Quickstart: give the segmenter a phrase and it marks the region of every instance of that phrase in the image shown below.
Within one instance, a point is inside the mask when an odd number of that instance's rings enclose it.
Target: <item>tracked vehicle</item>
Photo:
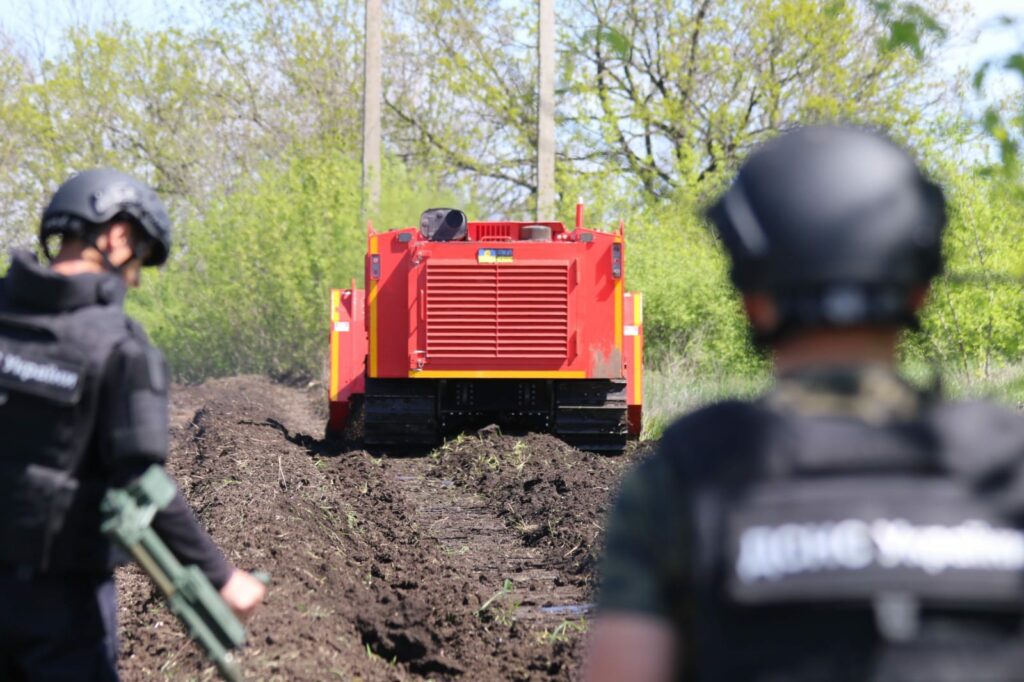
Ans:
[[[494,423],[505,429],[551,432],[575,447],[598,451],[621,451],[628,437],[640,435],[642,412],[642,295],[624,290],[625,262],[624,227],[608,232],[585,228],[580,204],[574,231],[557,222],[467,221],[465,214],[455,209],[431,209],[424,213],[419,226],[377,233],[370,227],[365,267],[365,287],[331,290],[329,408],[328,435],[340,435],[353,425],[366,444],[433,445],[444,436]]]

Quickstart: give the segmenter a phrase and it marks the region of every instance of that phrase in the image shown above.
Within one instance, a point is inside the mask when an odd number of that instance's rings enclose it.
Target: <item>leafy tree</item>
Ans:
[[[209,204],[272,160],[305,141],[315,144],[323,137],[344,141],[346,150],[358,149],[360,92],[356,88],[361,40],[353,25],[351,8],[342,3],[308,2],[274,3],[252,0],[226,6],[211,2],[211,23],[198,28],[143,31],[126,22],[71,29],[61,53],[35,64],[19,55],[11,38],[0,42],[0,131],[5,133],[0,152],[14,158],[0,168],[0,215],[6,217],[0,244],[28,243],[44,198],[73,171],[92,166],[114,166],[145,179],[168,198],[178,218],[202,215]]]
[[[987,60],[978,67],[972,77],[974,91],[983,99],[986,95],[985,86],[994,73],[1012,77],[1015,85],[1011,93],[985,106],[980,124],[998,150],[1000,161],[997,167],[988,167],[983,170],[989,173],[997,171],[1010,178],[1020,179],[1020,150],[1024,135],[1024,39],[1020,48],[998,58]],[[924,55],[922,45],[928,36],[945,37],[946,31],[939,12],[908,0],[871,0],[870,4],[878,16],[888,28],[890,34],[879,44],[884,52],[907,48],[920,60]],[[1002,15],[982,35],[997,29],[1007,30],[1024,28],[1024,17]],[[1006,187],[1014,192],[1019,190],[1014,187]]]
[[[204,216],[188,226],[189,249],[134,297],[131,310],[142,319],[180,378],[194,379],[245,372],[262,373],[282,377],[319,377],[326,355],[330,287],[347,288],[352,278],[361,283],[368,228],[360,216],[360,164],[346,150],[346,142],[324,139],[315,153],[304,146],[262,166],[256,178],[242,181],[233,193],[213,203]],[[385,169],[380,223],[389,227],[415,225],[422,207],[447,203],[450,198],[391,160]]]
[[[361,2],[316,0],[209,0],[203,22],[146,32],[126,23],[81,24],[49,60],[31,59],[15,37],[0,38],[0,246],[29,242],[47,194],[73,170],[98,164],[122,168],[155,184],[169,201],[179,229],[178,247],[169,268],[148,280],[131,304],[166,349],[179,376],[191,379],[243,371],[316,377],[324,355],[327,290],[361,276],[366,223],[358,217],[362,30]],[[721,247],[698,218],[699,209],[754,145],[794,125],[842,118],[879,126],[913,145],[947,182],[954,207],[947,253],[952,274],[1024,273],[1016,255],[1021,207],[1010,191],[1021,183],[1003,171],[981,178],[951,155],[962,140],[963,120],[934,114],[944,101],[929,61],[942,35],[943,0],[568,0],[560,4],[559,151],[557,174],[560,216],[570,217],[577,195],[587,199],[587,226],[627,225],[629,286],[646,294],[649,362],[677,356],[701,370],[756,374],[765,367],[748,344],[742,313],[728,282]],[[385,55],[385,147],[389,156],[378,226],[408,225],[428,205],[450,203],[468,208],[472,216],[521,216],[533,207],[535,188],[535,13],[531,4],[488,0],[389,0]],[[937,283],[920,333],[905,345],[910,358],[934,357],[970,369],[1020,360],[1024,315],[1017,281],[950,276]],[[997,109],[1007,140],[1000,169],[1012,167],[1020,137],[1014,99]]]
[[[980,123],[999,151],[1000,168],[988,167],[987,172],[997,171],[1010,178],[1019,181],[1021,177],[1021,147],[1024,142],[1024,40],[1020,50],[1009,54],[1000,59],[988,61],[982,64],[974,74],[973,83],[976,93],[984,96],[986,83],[994,72],[1002,72],[1003,77],[1012,80],[1013,88],[1001,100],[987,105]],[[1013,27],[1024,28],[1024,19],[1003,17],[998,22],[1005,28]],[[1018,195],[1023,191],[1019,186],[1014,188]]]
[[[923,133],[922,103],[940,95],[930,82],[927,61],[917,61],[909,50],[877,48],[888,39],[889,25],[864,1],[776,0],[573,0],[559,5],[562,45],[558,111],[560,184],[584,174],[609,179],[624,191],[643,192],[636,197],[671,197],[679,187],[706,192],[707,181],[727,174],[754,145],[800,122],[843,119],[899,130],[905,138]],[[498,0],[395,2],[393,36],[387,49],[399,56],[389,72],[389,127],[405,160],[443,160],[451,177],[484,181],[486,198],[516,212],[530,208],[534,192],[536,118],[534,33],[536,18],[529,5],[509,5]],[[927,60],[938,37],[924,35],[915,46]]]
[[[681,187],[696,189],[709,180],[728,173],[755,145],[797,124],[839,120],[864,122],[912,135],[920,129],[921,115],[917,100],[929,93],[924,67],[902,51],[878,51],[874,43],[884,35],[884,24],[860,2],[805,0],[695,0],[691,2],[579,0],[576,10],[594,18],[591,26],[575,32],[571,56],[573,89],[583,101],[572,121],[584,134],[585,144],[604,149],[617,168],[636,180],[648,195],[664,196]]]
[[[984,177],[969,171],[947,171],[944,182],[949,200],[950,221],[944,242],[946,273],[935,282],[923,316],[922,331],[909,337],[905,350],[909,358],[937,362],[948,369],[987,377],[993,368],[1017,361],[1024,355],[1024,253],[1018,247],[1024,216],[1024,206],[1009,189],[1009,180]]]
[[[487,210],[496,214],[521,213],[527,211],[536,192],[535,168],[537,136],[536,47],[531,38],[536,32],[536,9],[529,3],[511,5],[501,0],[395,0],[387,6],[390,23],[384,51],[395,58],[386,60],[384,101],[393,151],[409,165],[433,167],[453,184],[488,202]]]
[[[48,194],[74,171],[97,165],[120,168],[151,182],[172,205],[178,217],[195,213],[255,162],[253,139],[262,134],[252,108],[244,106],[244,84],[232,77],[215,46],[202,38],[174,29],[145,33],[123,23],[92,32],[71,31],[65,56],[40,64],[37,73],[21,79],[0,107],[0,123],[17,145],[17,163],[0,166],[0,212],[8,216],[5,242],[22,242],[35,230],[39,211]]]

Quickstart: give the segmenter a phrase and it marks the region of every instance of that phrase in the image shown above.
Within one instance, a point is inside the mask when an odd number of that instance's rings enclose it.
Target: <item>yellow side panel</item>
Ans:
[[[634,388],[634,399],[632,402],[637,405],[642,404],[643,388],[642,353],[642,336],[639,336],[634,339],[633,347],[634,351],[633,364]],[[642,312],[643,308],[642,301],[642,294],[638,292],[633,294],[634,305],[633,318],[634,325],[640,329],[642,335]]]
[[[378,371],[377,329],[378,325],[377,294],[378,280],[371,279],[369,283],[368,299],[369,305],[369,377],[377,377]],[[379,253],[379,244],[377,235],[370,236],[370,254],[374,255]]]
[[[340,370],[338,354],[339,352],[339,333],[335,330],[334,325],[338,320],[338,308],[340,304],[340,290],[334,289],[331,294],[331,318],[332,326],[330,336],[330,374],[329,397],[330,401],[336,401],[339,391],[340,386],[339,375]]]

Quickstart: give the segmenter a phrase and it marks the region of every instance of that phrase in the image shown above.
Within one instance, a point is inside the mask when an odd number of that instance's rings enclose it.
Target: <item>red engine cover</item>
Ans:
[[[522,227],[539,223],[470,223],[468,240],[437,243],[423,240],[415,228],[371,235],[367,267],[370,362],[369,377],[503,378],[623,378],[623,235],[581,229],[569,234],[560,223],[544,223],[552,232],[552,241],[517,240]]]

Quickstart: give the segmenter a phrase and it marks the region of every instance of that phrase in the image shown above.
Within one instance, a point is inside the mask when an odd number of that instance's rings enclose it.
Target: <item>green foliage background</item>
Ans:
[[[164,350],[176,375],[185,380],[240,373],[262,373],[280,377],[320,377],[326,357],[330,288],[347,288],[354,277],[361,288],[368,227],[362,219],[361,166],[357,158],[342,145],[329,142],[318,148],[293,150],[282,163],[267,164],[264,172],[214,204],[203,217],[183,226],[185,251],[134,296],[129,309],[146,326],[156,343]],[[399,164],[389,163],[385,169],[380,223],[393,226],[416,225],[421,208],[433,201],[452,199],[426,187]]]
[[[1024,353],[1024,251],[1020,247],[1024,223],[1024,205],[1014,186],[1005,180],[961,172],[946,178],[945,187],[949,199],[950,219],[944,244],[946,274],[935,282],[924,312],[920,332],[909,335],[904,348],[908,360],[932,362],[948,370],[986,377],[996,368],[1018,362]]]
[[[558,218],[571,223],[576,196],[586,199],[588,225],[611,230],[626,221],[628,286],[645,294],[646,360],[651,368],[694,376],[758,381],[767,366],[749,342],[738,297],[728,284],[726,259],[699,214],[752,148],[796,124],[849,120],[879,127],[912,149],[947,189],[952,213],[946,243],[949,275],[936,282],[919,331],[906,337],[905,359],[984,377],[1024,355],[1023,208],[1019,176],[993,171],[978,129],[962,112],[964,86],[934,68],[945,35],[931,16],[948,16],[945,0],[905,3],[874,0],[715,0],[705,3],[629,0],[604,5],[568,0],[559,3]],[[0,246],[30,245],[40,209],[57,184],[75,170],[97,165],[116,166],[148,180],[166,197],[177,224],[176,250],[164,271],[147,274],[129,307],[165,351],[180,380],[255,371],[283,377],[321,378],[326,354],[328,289],[361,280],[366,234],[360,183],[361,26],[358,2],[236,0],[230,4],[208,3],[205,24],[146,31],[118,19],[69,31],[61,50],[38,60],[25,55],[14,36],[0,36]],[[534,214],[536,133],[535,48],[521,39],[535,30],[532,5],[501,0],[426,0],[389,4],[385,40],[385,145],[388,155],[379,210],[370,216],[379,229],[408,226],[431,205],[460,205],[474,218],[522,218]],[[1009,98],[1005,116],[1017,115],[1024,97]]]
[[[690,368],[699,372],[747,374],[764,370],[764,363],[754,352],[750,344],[738,296],[729,284],[727,260],[715,237],[700,218],[696,208],[680,200],[649,207],[637,215],[627,229],[629,268],[627,285],[644,293],[645,348],[647,364],[656,365],[678,357]]]

